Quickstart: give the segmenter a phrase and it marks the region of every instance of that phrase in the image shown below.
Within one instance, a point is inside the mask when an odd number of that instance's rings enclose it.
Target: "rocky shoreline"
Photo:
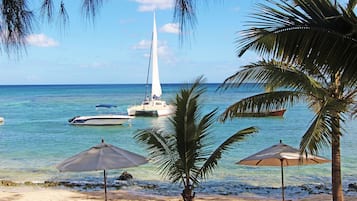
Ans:
[[[30,181],[20,182],[16,182],[9,180],[0,180],[0,186],[9,187],[33,186],[44,187],[64,187],[74,189],[80,191],[94,191],[103,188],[103,183],[97,182],[83,182],[61,181],[46,181],[42,183],[35,183]],[[252,192],[258,194],[269,194],[275,191],[280,191],[280,188],[268,187],[253,186],[243,185],[234,185],[231,187],[225,186],[225,189],[221,188],[220,190],[219,186],[205,186],[197,187],[195,191],[205,194],[209,194],[208,192],[220,195],[237,195],[243,192]],[[115,182],[109,183],[106,187],[118,190],[123,189],[128,189],[132,187],[139,191],[148,192],[155,194],[165,194],[169,196],[177,193],[173,191],[169,192],[167,189],[167,184],[162,186],[156,183],[144,182],[128,180],[127,181],[119,180],[115,180]],[[294,192],[303,195],[331,194],[331,187],[324,184],[310,185],[306,185],[296,186],[287,186],[286,191],[294,194]],[[357,196],[357,183],[351,183],[344,190],[345,194],[353,195]],[[181,190],[179,186],[176,187]]]

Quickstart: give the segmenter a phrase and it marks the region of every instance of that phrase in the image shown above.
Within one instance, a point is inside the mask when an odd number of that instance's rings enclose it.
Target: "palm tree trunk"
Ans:
[[[341,169],[341,158],[340,141],[341,137],[340,126],[340,114],[341,113],[337,112],[333,114],[332,125],[332,135],[333,133],[331,144],[332,142],[332,189],[333,201],[344,201],[342,182]],[[342,94],[341,81],[341,74],[338,70],[338,73],[337,71],[332,79],[334,81],[335,89],[334,94],[332,94],[336,97],[341,98]]]
[[[185,187],[181,194],[183,198],[184,201],[193,201],[195,196],[195,193],[193,191],[193,185],[191,185],[190,181],[189,176],[186,176],[186,181],[184,183],[184,187]]]
[[[335,125],[334,132],[333,130],[334,135],[332,138],[332,189],[333,201],[344,201],[341,172],[341,161],[340,140],[340,136],[341,138],[340,129],[340,122],[338,117],[333,120],[335,120],[334,125]]]
[[[188,185],[190,186],[185,186],[185,188],[182,193],[181,195],[182,195],[184,201],[194,201],[195,193],[193,191],[192,185]]]

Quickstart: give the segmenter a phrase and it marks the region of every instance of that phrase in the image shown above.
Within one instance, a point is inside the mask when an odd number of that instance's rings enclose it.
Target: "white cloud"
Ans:
[[[135,50],[150,50],[151,46],[151,40],[142,40],[137,43],[137,44],[132,47]],[[168,41],[158,41],[158,54],[164,55],[167,51],[169,48],[167,42]]]
[[[135,45],[133,47],[134,50],[138,50],[149,49],[151,46],[151,41],[147,40],[142,40],[140,41]]]
[[[167,42],[168,41],[158,41],[158,54],[159,58],[163,60],[167,63],[171,63],[175,60],[176,60]],[[150,56],[151,40],[141,40],[135,45],[133,47],[134,50],[145,50],[144,57],[148,57],[147,58]]]
[[[169,33],[179,34],[180,33],[179,24],[177,23],[170,23],[166,24],[160,28],[160,31],[164,32]]]
[[[139,4],[139,6],[138,10],[141,12],[151,11],[158,10],[166,10],[170,9],[174,7],[174,0],[133,0]]]
[[[34,46],[45,47],[54,47],[59,45],[59,43],[53,39],[43,34],[33,34],[26,37],[26,39],[27,43]]]

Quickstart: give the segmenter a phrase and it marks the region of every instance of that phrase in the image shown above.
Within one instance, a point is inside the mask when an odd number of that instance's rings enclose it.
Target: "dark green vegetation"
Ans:
[[[139,142],[143,143],[147,146],[151,160],[158,165],[161,174],[174,183],[182,182],[184,189],[182,192],[182,196],[185,201],[189,201],[193,200],[195,195],[194,190],[195,186],[199,184],[201,179],[205,179],[217,167],[219,159],[221,159],[223,153],[227,151],[236,142],[244,140],[246,135],[257,132],[256,127],[250,127],[239,131],[227,139],[213,151],[210,149],[213,142],[209,142],[212,127],[216,121],[216,109],[203,116],[200,112],[201,105],[200,100],[201,96],[205,91],[201,84],[201,79],[198,79],[191,88],[183,89],[177,94],[175,104],[177,108],[175,114],[169,118],[169,126],[165,128],[150,128],[138,131],[135,137]]]
[[[242,56],[247,50],[253,50],[267,59],[245,66],[235,74],[227,78],[222,85],[223,89],[237,87],[246,82],[254,82],[258,85],[262,85],[274,90],[243,99],[229,107],[222,116],[223,120],[237,116],[241,113],[257,110],[285,107],[300,100],[305,101],[315,114],[312,123],[303,135],[300,144],[301,153],[310,153],[315,154],[324,147],[331,147],[332,163],[332,192],[334,201],[343,201],[341,170],[341,162],[340,139],[343,134],[342,125],[347,116],[356,115],[357,104],[356,99],[357,73],[356,69],[357,59],[357,18],[353,10],[357,2],[356,0],[352,0],[344,7],[326,0],[310,0],[282,1],[268,1],[269,5],[259,4],[257,12],[252,15],[253,20],[249,29],[243,31],[243,37],[237,41],[238,49],[238,56]]]

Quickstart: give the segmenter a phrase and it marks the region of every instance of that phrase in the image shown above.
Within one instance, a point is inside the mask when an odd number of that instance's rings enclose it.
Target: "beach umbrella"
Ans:
[[[128,151],[109,144],[104,143],[103,139],[101,143],[75,155],[65,160],[56,166],[59,171],[64,172],[70,171],[72,172],[89,171],[93,171],[104,170],[104,182],[105,196],[105,200],[107,200],[106,172],[106,170],[123,168],[132,167],[147,163],[147,159],[142,156]]]
[[[284,144],[280,140],[280,143],[272,146],[239,161],[236,163],[241,165],[262,166],[281,166],[281,172],[282,194],[282,200],[285,201],[284,194],[284,172],[283,167],[285,166],[308,165],[325,163],[331,161],[322,157],[309,154],[301,154],[299,150],[288,145]]]

